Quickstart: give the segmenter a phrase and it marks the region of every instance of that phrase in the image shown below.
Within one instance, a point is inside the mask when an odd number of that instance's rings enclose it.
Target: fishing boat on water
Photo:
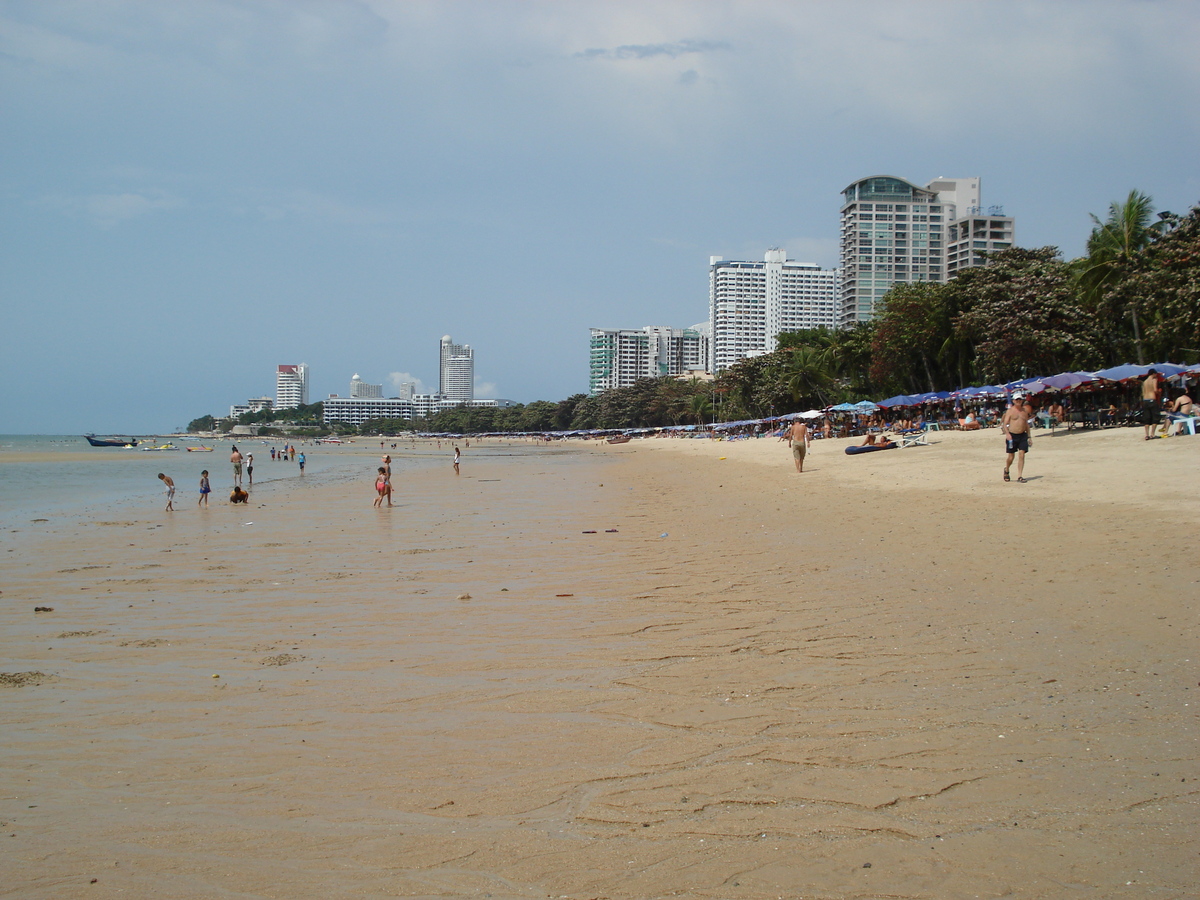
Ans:
[[[122,448],[135,447],[138,445],[138,441],[132,437],[111,436],[105,437],[98,437],[94,434],[86,434],[84,436],[92,447],[122,447]]]

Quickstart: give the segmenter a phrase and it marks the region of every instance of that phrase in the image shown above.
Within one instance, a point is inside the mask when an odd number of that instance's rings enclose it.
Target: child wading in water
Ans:
[[[386,469],[382,466],[377,469],[377,476],[375,484],[377,495],[373,505],[380,508],[385,495],[387,499],[389,508],[393,505],[391,501],[391,487],[389,477]]]
[[[209,474],[207,470],[203,470],[201,474],[199,485],[200,497],[198,501],[198,506],[202,505],[207,507],[208,503],[208,497],[211,492],[209,478]]]
[[[173,479],[163,473],[158,473],[158,478],[165,484],[167,498],[166,507],[166,511],[173,511],[173,499],[175,491],[175,487]]]

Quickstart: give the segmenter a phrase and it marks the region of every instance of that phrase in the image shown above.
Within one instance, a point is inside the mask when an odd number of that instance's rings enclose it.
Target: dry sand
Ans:
[[[997,432],[933,435],[934,445],[846,458],[841,441],[817,443],[801,476],[781,443],[650,440],[499,456],[472,446],[457,479],[447,464],[400,482],[396,510],[371,509],[370,459],[361,484],[295,485],[257,494],[250,509],[143,513],[7,536],[0,613],[0,724],[0,897],[232,897],[1179,898],[1196,896],[1198,818],[1196,609],[1199,439],[1142,442],[1138,430],[1036,437],[1023,485],[1003,483]]]

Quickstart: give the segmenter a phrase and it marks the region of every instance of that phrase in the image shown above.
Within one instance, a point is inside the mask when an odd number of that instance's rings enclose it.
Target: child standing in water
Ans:
[[[165,511],[173,511],[173,499],[175,490],[175,486],[172,478],[162,473],[158,473],[158,477],[164,484],[166,488],[167,500]]]
[[[208,497],[211,492],[209,478],[209,474],[207,470],[203,470],[201,474],[199,485],[200,497],[198,501],[198,506],[202,505],[207,507],[208,503]]]

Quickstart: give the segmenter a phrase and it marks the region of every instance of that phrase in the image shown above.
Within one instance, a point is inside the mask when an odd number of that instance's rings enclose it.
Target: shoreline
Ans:
[[[9,783],[0,811],[8,837],[10,881],[25,898],[57,897],[67,884],[107,893],[320,897],[343,894],[524,897],[1061,896],[1064,883],[1100,897],[1185,896],[1194,880],[1196,563],[1177,552],[1194,514],[1186,496],[1160,506],[1158,482],[1105,487],[1095,469],[1139,472],[1158,459],[1196,460],[1186,441],[1115,444],[1035,437],[1026,486],[999,482],[999,455],[987,432],[920,447],[848,458],[837,441],[815,445],[811,472],[796,475],[786,445],[773,441],[661,441],[518,448],[472,444],[457,479],[448,463],[397,483],[397,509],[372,510],[369,483],[309,485],[253,514],[175,518],[145,509],[124,524],[68,527],[14,556],[0,606],[0,670],[48,672],[43,683],[3,688],[11,738],[0,751]]]

